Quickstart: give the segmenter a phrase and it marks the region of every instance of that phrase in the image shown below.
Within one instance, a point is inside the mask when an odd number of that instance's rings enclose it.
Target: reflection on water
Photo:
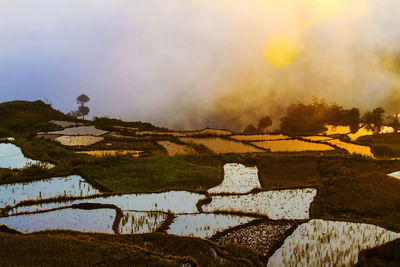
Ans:
[[[38,201],[46,199],[61,197],[84,197],[101,193],[96,189],[94,188],[81,177],[79,176],[74,175],[66,177],[58,177],[50,179],[24,183],[18,183],[2,185],[0,187],[0,208],[3,208],[7,206],[13,206],[21,201],[32,200]]]
[[[178,215],[174,220],[169,229],[166,233],[187,236],[192,236],[205,238],[209,238],[218,232],[222,231],[235,226],[244,224],[249,222],[255,219],[254,217],[244,216],[240,216],[224,214],[189,214],[187,215]]]
[[[358,145],[344,142],[340,140],[336,139],[332,139],[334,140],[324,141],[337,146],[346,150],[351,154],[355,153],[358,154],[365,156],[374,158],[374,156],[371,152],[371,150],[369,146]]]
[[[205,195],[183,191],[167,191],[169,192],[144,194],[129,194],[117,196],[101,197],[97,198],[73,201],[72,204],[85,203],[95,203],[112,204],[117,206],[123,210],[140,211],[161,211],[166,212],[169,210],[175,213],[194,213],[198,212],[196,205],[199,199],[204,198]]]
[[[104,209],[88,210],[72,209],[65,209],[41,213],[6,217],[0,217],[0,225],[4,224],[19,231],[27,233],[45,230],[66,229],[85,232],[114,233],[112,226],[115,218],[116,212],[114,209]]]
[[[259,147],[265,148],[266,149],[270,149],[271,152],[288,152],[311,151],[323,151],[334,150],[331,146],[324,144],[315,143],[307,142],[299,140],[279,140],[275,141],[268,141],[250,142],[253,144]]]
[[[0,144],[0,168],[21,168],[27,165],[28,164],[37,164],[41,162],[37,161],[25,157],[19,147],[13,144],[7,143],[4,143]]]
[[[282,247],[277,250],[269,260],[268,266],[351,266],[357,263],[358,255],[361,250],[372,248],[396,239],[400,238],[400,234],[389,231],[377,226],[367,224],[344,222],[317,220],[312,220],[299,226],[291,236],[286,239]]]
[[[324,135],[328,135],[345,134],[349,134],[351,131],[349,126],[340,126],[326,125],[324,126],[328,129],[324,132],[323,133]]]
[[[170,155],[191,155],[196,154],[195,150],[192,148],[186,145],[177,144],[169,141],[163,140],[165,141],[158,141],[158,144],[162,146],[167,150],[169,156]]]
[[[340,126],[324,125],[329,129],[322,134],[327,135],[345,134],[353,141],[355,141],[358,137],[367,135],[371,135],[374,133],[370,130],[368,130],[366,126],[361,127],[356,133],[351,133],[350,128],[349,126]],[[393,128],[388,126],[383,126],[380,133],[391,133],[393,132]]]
[[[115,156],[116,154],[129,155],[132,157],[139,157],[140,153],[144,151],[130,150],[93,150],[91,151],[79,151],[75,153],[78,153],[85,154],[97,157],[111,156]]]
[[[212,188],[207,191],[210,193],[246,193],[250,192],[253,188],[261,188],[261,186],[258,177],[258,171],[257,167],[247,167],[241,164],[234,163],[224,164],[224,178],[223,182],[219,186]]]
[[[267,216],[271,219],[277,220],[282,219],[309,219],[309,211],[311,203],[316,195],[317,190],[312,188],[306,189],[295,189],[259,192],[255,194],[241,195],[234,195],[212,196],[212,200],[211,203],[202,206],[204,212],[217,212],[215,211],[231,212],[256,213]]]
[[[66,136],[62,136],[55,138],[55,140],[63,145],[68,146],[89,146],[96,143],[100,142],[104,140],[104,137],[93,136],[87,135],[89,136],[68,136],[64,135]]]
[[[253,134],[251,135],[236,135],[230,136],[230,138],[241,141],[261,141],[278,140],[287,139],[291,137],[284,135],[280,134],[276,135],[266,134]]]
[[[197,213],[198,211],[196,205],[199,200],[204,198],[206,195],[182,191],[167,191],[169,192],[157,193],[146,193],[132,194],[118,195],[103,197],[57,202],[40,204],[15,208],[8,212],[8,215],[12,215],[29,212],[34,212],[63,207],[68,207],[74,204],[87,203],[92,203],[113,204],[125,211],[158,211],[167,212],[169,210],[175,213]]]
[[[119,226],[119,234],[133,234],[153,232],[160,227],[163,222],[167,217],[166,213],[158,212],[136,212],[124,211]]]
[[[219,154],[228,153],[243,153],[260,152],[264,152],[264,150],[239,142],[217,137],[213,138],[199,138],[189,137],[180,138],[181,141],[188,143],[193,142],[193,143],[205,145],[206,147],[215,153]]]

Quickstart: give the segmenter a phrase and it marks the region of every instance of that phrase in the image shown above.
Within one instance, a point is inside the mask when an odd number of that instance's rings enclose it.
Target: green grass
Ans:
[[[106,163],[87,165],[80,169],[79,173],[90,181],[94,181],[110,191],[116,193],[146,192],[173,189],[200,190],[206,190],[217,185],[222,182],[221,168],[221,164],[218,158],[213,156],[172,156],[170,157],[161,156],[157,157],[146,157],[120,161],[113,161]]]
[[[370,135],[366,136],[362,136],[357,139],[357,142],[363,144],[371,146],[371,152],[377,157],[400,157],[400,133],[386,133],[388,134]]]
[[[39,100],[34,102],[24,101],[15,101],[0,103],[0,129],[2,128],[13,133],[24,133],[28,132],[35,133],[39,131],[50,130],[56,129],[56,126],[47,122],[51,120],[74,120],[74,119],[52,108],[51,105],[45,103]]]
[[[261,255],[245,247],[240,247],[240,254],[235,252],[233,248],[227,249],[210,241],[198,238],[181,237],[159,233],[132,235],[87,234],[68,231],[50,231],[23,235],[4,233],[0,233],[0,264],[8,266],[122,266],[180,266],[184,263],[191,263],[200,266],[264,266]]]

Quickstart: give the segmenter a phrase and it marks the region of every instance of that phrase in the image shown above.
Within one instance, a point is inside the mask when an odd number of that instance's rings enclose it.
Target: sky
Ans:
[[[107,116],[132,121],[140,120],[175,129],[197,129],[207,127],[215,127],[239,130],[267,115],[272,116],[276,128],[289,104],[300,102],[309,103],[315,97],[338,103],[346,108],[358,107],[363,111],[381,106],[388,112],[400,112],[400,21],[398,0],[145,0],[115,0],[111,1],[97,0],[0,0],[0,102],[15,100],[44,100],[65,113],[77,109],[76,97],[82,93],[89,95],[90,116]]]

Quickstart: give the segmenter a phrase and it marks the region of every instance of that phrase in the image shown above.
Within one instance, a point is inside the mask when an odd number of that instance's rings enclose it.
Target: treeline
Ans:
[[[290,105],[287,109],[286,116],[282,118],[280,128],[281,132],[290,134],[303,135],[320,133],[326,130],[325,125],[342,126],[349,126],[352,133],[358,132],[360,125],[364,125],[375,134],[380,134],[383,125],[392,126],[396,133],[399,129],[399,122],[397,116],[392,118],[389,122],[384,120],[384,115],[385,111],[382,107],[378,107],[371,111],[367,111],[361,116],[358,108],[345,109],[335,103],[328,104],[325,100],[314,99],[312,103],[307,105],[302,103],[294,104]]]
[[[329,104],[324,100],[320,100],[314,99],[312,103],[307,105],[302,103],[294,104],[290,105],[287,109],[286,116],[282,118],[280,127],[282,132],[287,133],[300,135],[307,134],[313,134],[322,132],[326,130],[325,125],[327,124],[337,126],[341,125],[350,126],[351,132],[356,132],[358,129],[360,121],[360,112],[357,108],[345,109],[335,103]]]
[[[320,133],[326,131],[326,125],[341,126],[349,126],[351,132],[354,133],[358,131],[359,127],[364,126],[375,134],[379,134],[383,126],[386,125],[392,127],[396,133],[400,128],[400,124],[397,116],[393,116],[389,120],[385,120],[384,117],[385,109],[378,107],[371,111],[367,111],[361,116],[359,109],[354,107],[350,109],[346,109],[335,103],[328,103],[324,100],[314,99],[311,104],[306,104],[302,103],[292,104],[287,107],[286,114],[280,121],[280,132],[288,134],[299,135],[310,135]],[[258,128],[250,125],[245,128],[244,133],[260,133],[272,125],[272,122],[268,116],[260,120]]]

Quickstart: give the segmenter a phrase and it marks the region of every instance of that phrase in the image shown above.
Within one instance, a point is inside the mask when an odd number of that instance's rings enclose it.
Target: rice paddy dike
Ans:
[[[126,122],[114,119],[98,118],[93,121],[74,120],[54,110],[43,102],[0,103],[0,109],[14,109],[0,125],[0,265],[67,265],[204,266],[302,266],[365,265],[371,262],[387,262],[387,253],[396,250],[400,236],[400,162],[396,157],[397,134],[388,129],[384,135],[371,135],[364,129],[352,135],[345,127],[328,127],[327,132],[311,136],[288,136],[280,133],[245,135],[224,130],[174,131],[140,122]],[[399,264],[399,258],[392,257],[389,261]]]

